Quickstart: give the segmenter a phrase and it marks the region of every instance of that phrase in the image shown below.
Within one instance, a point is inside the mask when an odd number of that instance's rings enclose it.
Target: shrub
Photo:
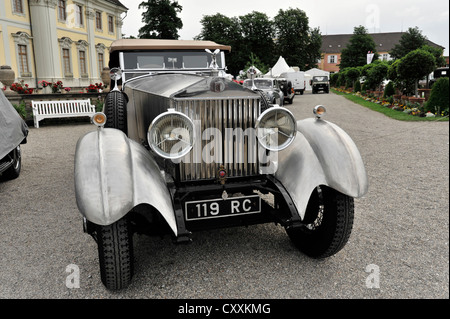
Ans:
[[[359,80],[358,79],[355,83],[354,92],[361,92],[361,84]]]
[[[425,106],[425,110],[434,113],[443,113],[447,115],[449,111],[449,78],[445,77],[446,78],[439,78],[434,84],[428,101]]]
[[[336,85],[339,75],[338,73],[334,73],[330,75],[330,85],[334,87],[336,87]]]
[[[385,88],[384,93],[384,97],[390,97],[394,95],[395,93],[395,89],[392,81],[389,81]]]
[[[16,104],[12,104],[15,109],[20,116],[24,119],[25,119],[27,114],[26,109],[26,105],[24,101],[20,101],[22,102],[18,105]]]

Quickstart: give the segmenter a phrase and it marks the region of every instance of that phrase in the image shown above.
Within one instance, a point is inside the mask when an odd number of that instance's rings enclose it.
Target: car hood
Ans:
[[[4,157],[15,148],[24,141],[28,134],[28,126],[20,116],[9,101],[4,94],[2,90],[0,90],[0,159]]]
[[[239,84],[225,78],[219,77],[207,77],[190,74],[183,74],[176,73],[172,74],[160,74],[136,78],[126,83],[126,88],[141,91],[168,98],[182,99],[187,98],[236,98],[255,97],[255,93]]]

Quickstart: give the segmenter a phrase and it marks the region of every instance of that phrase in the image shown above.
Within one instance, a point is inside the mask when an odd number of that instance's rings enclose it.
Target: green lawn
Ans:
[[[335,91],[337,90],[332,89],[332,92],[338,95],[341,95],[353,102],[368,108],[374,111],[379,112],[391,118],[402,121],[449,121],[449,117],[423,117],[415,116],[401,112],[402,111],[393,110],[389,108],[373,102],[367,101],[364,98],[343,92]]]

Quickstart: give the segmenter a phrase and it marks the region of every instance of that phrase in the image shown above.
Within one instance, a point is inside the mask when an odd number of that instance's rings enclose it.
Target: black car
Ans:
[[[317,92],[322,91],[326,93],[329,93],[329,80],[327,76],[314,76],[312,80],[311,79],[312,93],[314,94],[319,93]]]
[[[28,126],[20,116],[6,97],[1,89],[0,92],[0,180],[8,180],[17,178],[20,174],[21,168],[21,144],[25,144],[28,133]]]

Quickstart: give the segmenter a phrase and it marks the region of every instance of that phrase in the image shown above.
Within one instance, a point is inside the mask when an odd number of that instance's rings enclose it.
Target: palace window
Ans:
[[[80,68],[80,72],[82,76],[87,74],[86,59],[86,52],[84,51],[79,51],[79,58]]]
[[[102,13],[98,11],[97,10],[95,14],[96,24],[96,29],[98,30],[102,30]]]
[[[13,13],[25,14],[24,13],[23,4],[23,0],[13,0]]]
[[[101,75],[102,71],[103,73],[104,63],[104,57],[103,53],[98,53],[98,60],[99,74]]]
[[[114,17],[110,15],[108,15],[108,29],[109,33],[114,33]]]
[[[84,23],[83,18],[82,6],[80,5],[76,5],[76,22],[77,26],[83,26]]]
[[[62,55],[63,61],[63,67],[64,73],[65,75],[72,74],[71,70],[70,59],[70,50],[68,49],[62,49],[62,51],[63,57]]]
[[[19,70],[21,75],[29,73],[28,60],[27,46],[19,44],[18,47],[19,66]]]
[[[18,68],[18,72],[20,77],[32,77],[30,65],[31,50],[32,46],[31,41],[32,37],[25,32],[20,31],[11,35],[14,39],[16,52],[16,56]]]
[[[58,19],[61,21],[66,21],[67,17],[66,8],[66,1],[64,0],[59,0],[58,3]]]

